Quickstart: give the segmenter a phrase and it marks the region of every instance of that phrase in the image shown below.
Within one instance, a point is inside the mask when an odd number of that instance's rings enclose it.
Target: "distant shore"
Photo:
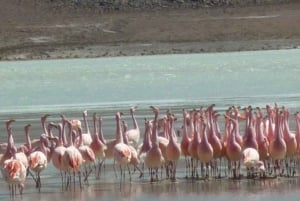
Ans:
[[[65,4],[36,2],[35,0],[25,1],[12,0],[1,4],[0,11],[4,16],[0,23],[0,60],[29,60],[75,58],[84,58],[170,54],[200,53],[215,52],[289,49],[300,48],[300,31],[299,27],[300,11],[300,2],[292,1],[286,1],[274,4],[270,3],[265,5],[259,0],[257,4],[243,5],[210,6],[193,8],[181,6],[177,8],[171,7],[156,9],[135,10],[99,11],[95,7],[89,8],[81,5],[65,7]]]

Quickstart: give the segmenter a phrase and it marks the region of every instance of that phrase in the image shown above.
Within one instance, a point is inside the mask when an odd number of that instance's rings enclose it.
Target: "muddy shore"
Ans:
[[[241,5],[210,6],[206,5],[194,7],[180,6],[137,9],[125,9],[101,10],[91,7],[72,6],[58,5],[56,1],[45,1],[45,3],[33,0],[25,1],[13,0],[1,3],[0,12],[4,14],[0,24],[0,60],[58,59],[63,58],[82,58],[165,54],[188,53],[221,52],[232,51],[281,49],[300,48],[300,31],[299,27],[300,21],[300,2],[292,1],[283,1],[278,3]]]

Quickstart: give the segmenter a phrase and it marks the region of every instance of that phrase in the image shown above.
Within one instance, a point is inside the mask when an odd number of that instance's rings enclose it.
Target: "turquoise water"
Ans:
[[[6,137],[6,132],[4,128],[4,121],[13,116],[18,121],[13,125],[15,140],[18,144],[24,142],[24,135],[23,128],[26,123],[33,123],[31,136],[38,137],[41,132],[40,117],[47,112],[53,114],[48,121],[58,121],[60,113],[67,113],[73,117],[81,118],[81,111],[88,109],[90,122],[93,110],[99,112],[104,119],[104,127],[105,137],[110,138],[114,135],[114,113],[119,110],[126,111],[124,118],[130,123],[129,106],[137,105],[137,117],[143,131],[143,117],[152,116],[149,106],[154,105],[164,109],[170,108],[176,111],[179,118],[178,122],[182,122],[180,113],[182,108],[192,108],[216,103],[216,110],[221,111],[232,105],[246,106],[250,105],[263,107],[267,104],[277,103],[286,106],[294,111],[300,111],[300,49],[287,50],[199,54],[106,58],[4,62],[0,62],[0,123],[1,143]],[[183,179],[184,175],[184,164],[178,171],[179,180],[172,182],[164,180],[154,184],[150,184],[148,178],[142,180],[138,179],[138,175],[133,175],[133,181],[120,184],[118,179],[114,179],[114,172],[110,169],[106,170],[101,180],[91,179],[91,184],[81,191],[71,192],[61,192],[59,172],[50,165],[42,174],[42,193],[38,193],[34,186],[34,182],[29,178],[26,182],[25,193],[22,197],[18,196],[15,200],[88,200],[184,200],[250,200],[298,200],[299,190],[299,177],[290,179],[282,178],[264,181],[248,180],[234,181],[230,180],[192,181]],[[0,200],[8,200],[9,196],[6,183],[0,179]]]
[[[32,61],[0,62],[0,73],[1,87],[0,94],[1,100],[0,113],[29,112],[35,111],[68,109],[124,107],[134,104],[146,107],[151,104],[162,105],[196,105],[215,103],[220,109],[232,104],[245,105],[252,104],[258,106],[263,106],[267,103],[277,102],[292,107],[298,107],[300,94],[299,86],[300,66],[300,49],[291,50],[261,51],[203,54],[126,57],[87,59],[54,60]]]

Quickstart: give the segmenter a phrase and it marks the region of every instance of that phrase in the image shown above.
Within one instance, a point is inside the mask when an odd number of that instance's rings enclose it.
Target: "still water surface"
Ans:
[[[46,113],[52,114],[48,121],[59,121],[59,114],[64,113],[71,118],[80,118],[83,110],[88,110],[90,124],[92,112],[96,112],[104,118],[104,131],[107,138],[111,138],[114,134],[114,113],[121,110],[125,113],[124,119],[128,120],[130,126],[129,106],[138,105],[137,116],[143,134],[143,117],[152,117],[149,105],[156,105],[164,111],[169,107],[178,117],[180,123],[182,108],[190,109],[215,103],[218,111],[223,112],[228,106],[235,105],[245,106],[250,105],[263,107],[267,104],[277,103],[281,106],[286,106],[293,111],[300,111],[300,92],[299,88],[300,64],[300,49],[288,50],[264,51],[178,55],[172,55],[86,59],[53,60],[33,61],[0,62],[0,78],[1,82],[0,91],[1,102],[0,107],[0,128],[1,142],[6,140],[6,133],[4,127],[4,121],[12,117],[17,120],[13,128],[15,132],[15,141],[21,144],[24,140],[23,128],[25,124],[32,123],[32,137],[36,137],[41,133],[40,116]],[[132,182],[119,183],[111,169],[107,169],[101,180],[91,179],[91,186],[86,186],[83,191],[69,192],[61,192],[59,174],[51,165],[43,174],[43,184],[42,193],[37,193],[32,180],[28,179],[25,189],[25,194],[21,197],[17,196],[17,200],[137,200],[262,200],[280,200],[285,199],[294,200],[298,198],[300,186],[298,178],[289,179],[283,178],[263,181],[251,180],[232,181],[227,179],[208,181],[191,181],[183,179],[184,175],[183,165],[176,182],[162,181],[151,185],[147,179],[141,180],[135,175]],[[5,182],[0,181],[0,200],[7,200],[9,196]]]

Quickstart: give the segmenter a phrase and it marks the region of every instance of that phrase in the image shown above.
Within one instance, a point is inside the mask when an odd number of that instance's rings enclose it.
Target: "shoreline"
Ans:
[[[115,57],[126,56],[145,56],[156,55],[179,54],[192,54],[211,53],[234,52],[249,51],[272,50],[295,49],[300,49],[300,39],[291,39],[287,40],[265,40],[243,41],[227,41],[205,42],[178,42],[174,43],[166,42],[156,43],[158,42],[150,43],[136,43],[106,44],[87,45],[54,47],[49,50],[43,51],[43,48],[38,48],[33,52],[34,47],[27,48],[31,49],[30,53],[26,53],[22,52],[1,57],[2,61],[34,60],[53,59],[90,58]],[[23,51],[27,49],[22,48]]]
[[[0,23],[0,61],[55,59],[78,58],[89,58],[127,56],[206,53],[242,51],[290,49],[300,48],[300,29],[297,29],[300,17],[300,2],[293,1],[289,3],[259,5],[188,8],[171,8],[134,11],[121,10],[101,13],[95,8],[88,9],[84,6],[70,7],[65,8],[63,4],[46,2],[38,2],[34,0],[24,1],[12,0],[0,4],[0,12],[4,16]]]

